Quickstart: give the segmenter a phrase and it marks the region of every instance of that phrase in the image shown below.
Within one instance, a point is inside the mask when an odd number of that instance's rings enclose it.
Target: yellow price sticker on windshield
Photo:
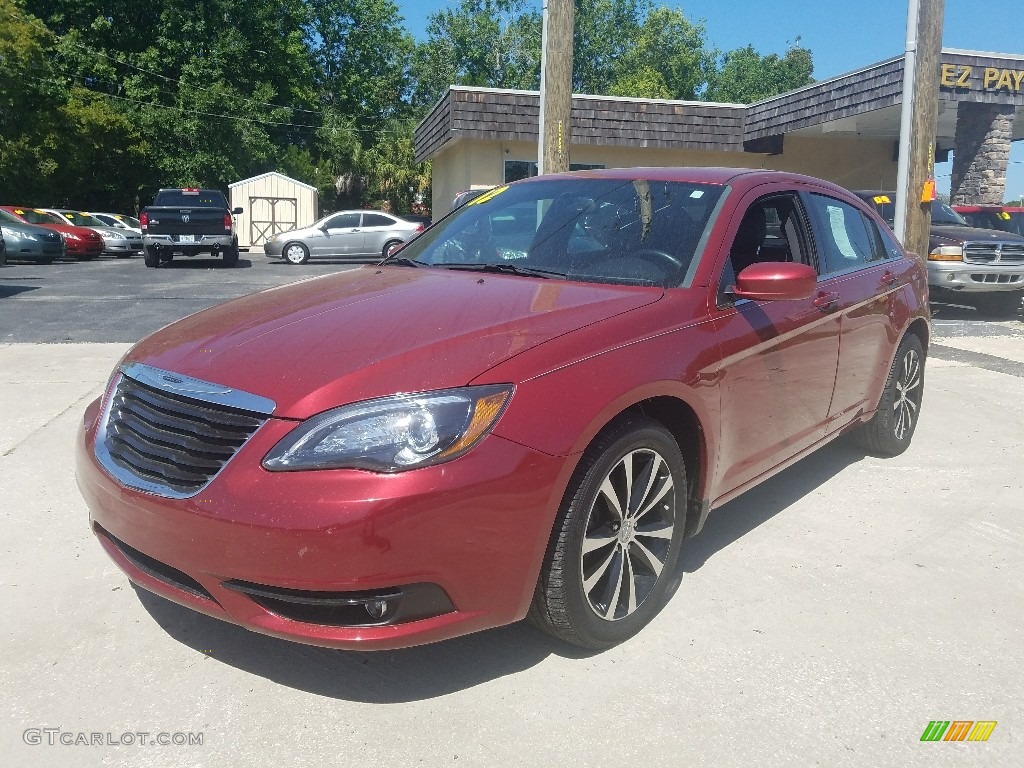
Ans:
[[[478,205],[487,202],[508,189],[508,185],[497,187],[487,192],[468,202],[466,205]]]
[[[886,195],[878,195],[873,198],[873,202],[877,204],[887,204],[891,202],[891,199]]]
[[[15,209],[15,211],[14,212],[19,215],[23,215],[25,211],[22,209]]]
[[[1009,213],[1005,211],[1001,211],[998,215],[1000,219],[1009,221],[1011,217]]]

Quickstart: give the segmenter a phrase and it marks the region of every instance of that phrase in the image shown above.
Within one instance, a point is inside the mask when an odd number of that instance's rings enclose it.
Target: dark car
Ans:
[[[60,233],[44,227],[29,224],[8,211],[0,209],[0,232],[3,236],[5,255],[5,260],[27,260],[48,265],[65,254],[65,247]]]
[[[905,254],[878,215],[843,188],[808,177],[771,171],[666,168],[610,170],[536,177],[493,190],[489,198],[448,215],[383,263],[282,287],[214,307],[173,324],[137,344],[118,365],[102,397],[87,408],[78,440],[77,476],[99,544],[135,584],[196,610],[273,636],[339,648],[384,649],[434,641],[531,617],[536,624],[564,641],[591,648],[606,648],[635,634],[656,615],[677,586],[683,537],[699,534],[708,513],[848,431],[873,454],[891,456],[908,449],[920,414],[930,328],[923,261]]]
[[[68,224],[56,215],[40,209],[20,206],[0,206],[0,209],[14,215],[19,221],[40,226],[58,232],[63,241],[65,254],[79,261],[98,259],[104,249],[104,241],[98,233],[87,227],[77,226]]]
[[[950,206],[939,200],[934,200],[931,205],[931,225],[927,258],[930,289],[934,298],[942,300],[958,300],[968,302],[980,311],[998,317],[1013,316],[1020,307],[1024,291],[1024,238],[1011,232],[974,227]],[[873,206],[891,227],[893,223],[895,192],[857,191],[857,195]]]
[[[971,226],[1014,233],[1020,235],[1024,235],[1024,207],[1019,206],[959,205],[952,205],[953,210],[962,216]]]

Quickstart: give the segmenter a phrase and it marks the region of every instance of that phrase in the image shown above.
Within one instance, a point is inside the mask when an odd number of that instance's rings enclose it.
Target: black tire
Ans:
[[[239,260],[239,251],[237,245],[230,247],[223,252],[223,265],[226,267],[236,267]]]
[[[305,264],[309,259],[309,250],[304,244],[297,242],[291,242],[286,244],[282,250],[282,256],[286,262],[295,265]]]
[[[569,643],[592,649],[610,648],[636,634],[661,610],[676,579],[676,564],[684,534],[687,491],[685,467],[681,451],[670,433],[657,421],[641,416],[627,416],[607,427],[587,449],[574,473],[557,516],[528,617],[543,630]],[[632,488],[624,517],[616,510],[621,509],[627,486]]]
[[[143,254],[145,266],[154,268],[159,265],[160,259],[158,250],[154,248],[147,248]]]
[[[403,241],[399,240],[390,240],[383,245],[382,252],[382,257],[385,258],[389,257],[393,251],[403,244]]]
[[[35,262],[39,264],[48,265],[53,264],[56,258],[51,256],[49,257],[40,257],[35,259]]]
[[[909,446],[918,423],[924,388],[925,356],[921,342],[915,334],[907,334],[902,341],[890,369],[876,413],[871,420],[863,424],[853,433],[859,444],[868,452],[875,456],[890,457],[902,454]]]
[[[1007,291],[980,294],[971,298],[971,302],[979,312],[994,317],[1014,317],[1020,308],[1024,292],[1018,291]]]

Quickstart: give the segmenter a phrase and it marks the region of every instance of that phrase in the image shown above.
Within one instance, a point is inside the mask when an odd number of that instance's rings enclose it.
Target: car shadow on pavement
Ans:
[[[865,458],[867,454],[848,437],[841,437],[737,498],[710,513],[702,531],[696,536],[685,541],[680,558],[680,568],[685,574],[694,572],[716,553],[738,540],[816,489],[851,465]]]
[[[192,258],[176,256],[171,262],[163,262],[156,268],[161,269],[244,269],[253,267],[251,260],[244,258],[240,258],[235,267],[227,267],[221,258]]]
[[[143,607],[169,636],[214,660],[281,685],[331,698],[368,703],[400,703],[430,699],[473,687],[533,667],[551,655],[583,660],[596,654],[558,641],[523,622],[432,644],[394,651],[357,652],[320,648],[262,635],[193,611],[132,585]]]
[[[14,296],[18,294],[40,289],[42,287],[38,285],[28,285],[8,284],[0,283],[0,299]]]

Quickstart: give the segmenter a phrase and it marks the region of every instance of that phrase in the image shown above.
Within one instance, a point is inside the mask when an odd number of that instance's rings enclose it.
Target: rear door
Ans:
[[[841,340],[835,390],[829,413],[829,431],[844,426],[856,412],[875,408],[900,332],[895,324],[898,292],[909,282],[913,264],[903,256],[893,237],[879,228],[874,220],[852,205],[823,193],[805,194],[805,200],[809,209],[822,271],[838,295],[837,311],[841,316]]]
[[[362,216],[362,223],[363,237],[361,255],[381,256],[384,245],[387,241],[397,238],[404,241],[407,235],[397,231],[397,221],[391,217],[381,213],[374,213],[364,212]]]
[[[737,208],[730,226],[732,234],[726,241],[733,244],[721,270],[717,312],[712,310],[723,356],[719,373],[722,400],[721,435],[716,471],[716,485],[723,494],[739,488],[818,441],[824,434],[835,382],[840,342],[840,324],[836,290],[833,279],[823,275],[813,297],[795,301],[753,301],[729,296],[736,272],[752,263],[767,261],[794,261],[818,267],[807,212],[799,195],[788,188],[768,194],[749,193]],[[759,232],[748,225],[748,218],[764,222]]]

